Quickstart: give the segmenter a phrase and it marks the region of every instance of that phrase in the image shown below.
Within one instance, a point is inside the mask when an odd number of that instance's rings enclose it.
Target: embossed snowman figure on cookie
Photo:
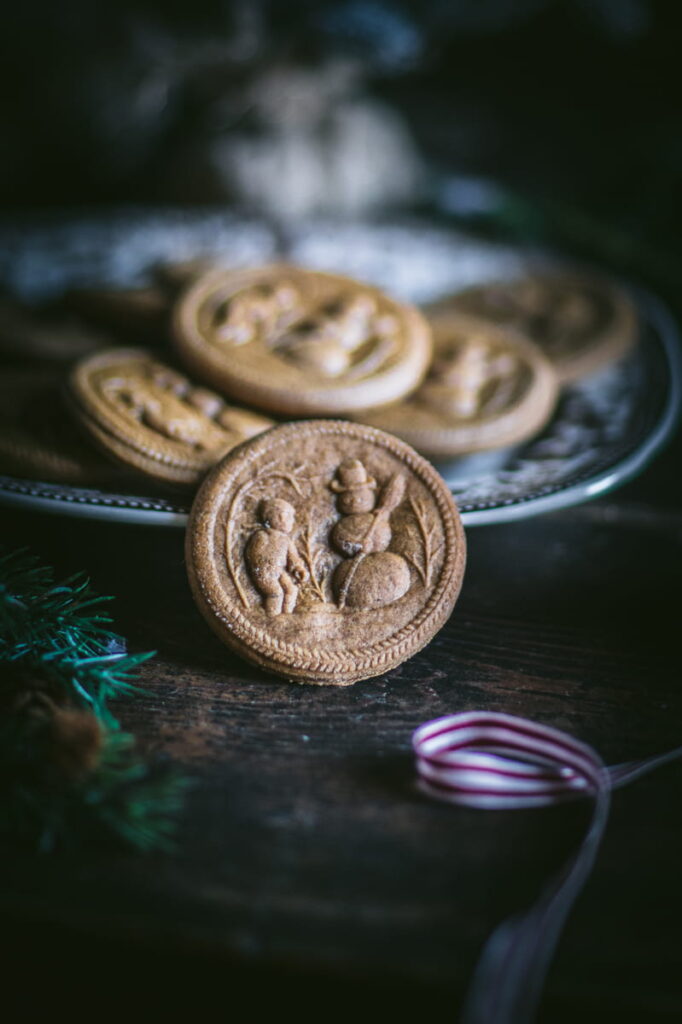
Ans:
[[[389,480],[377,502],[375,493],[377,485],[360,460],[348,459],[341,463],[329,487],[338,495],[337,507],[342,517],[332,528],[330,539],[332,546],[347,558],[334,570],[333,589],[339,608],[368,609],[388,605],[405,595],[410,588],[411,582],[409,566],[401,555],[387,550],[392,538],[390,516],[402,500],[405,490],[405,479],[401,474],[396,474]]]
[[[279,346],[281,353],[301,366],[323,376],[333,378],[350,372],[356,378],[376,370],[390,357],[396,347],[397,318],[389,314],[379,315],[376,299],[361,292],[358,296],[331,302],[284,338]]]

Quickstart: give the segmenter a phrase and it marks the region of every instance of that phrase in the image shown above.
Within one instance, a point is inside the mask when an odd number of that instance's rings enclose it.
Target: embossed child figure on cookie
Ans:
[[[332,546],[346,558],[335,570],[332,583],[338,606],[356,609],[369,609],[388,605],[405,595],[411,586],[409,565],[401,555],[387,550],[392,538],[390,515],[400,503],[404,495],[405,479],[400,473],[390,478],[377,503],[375,493],[377,484],[359,459],[347,459],[340,465],[329,487],[338,495],[337,507],[342,517],[332,528],[330,539]]]
[[[266,498],[259,503],[258,513],[261,524],[248,540],[245,551],[245,559],[249,574],[256,588],[262,596],[265,610],[269,616],[293,612],[296,606],[299,590],[298,585],[306,580],[308,574],[304,563],[298,553],[291,536],[295,521],[295,510],[289,502],[281,499]]]
[[[122,408],[141,423],[169,440],[183,443],[200,452],[219,452],[234,445],[234,434],[241,439],[247,439],[264,429],[271,422],[246,410],[228,408],[217,394],[192,384],[187,378],[171,369],[155,363],[138,361],[128,373],[120,372],[105,379],[101,385],[102,394]]]

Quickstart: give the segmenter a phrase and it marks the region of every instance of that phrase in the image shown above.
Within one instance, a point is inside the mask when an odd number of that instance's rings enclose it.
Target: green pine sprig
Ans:
[[[112,619],[101,607],[112,598],[96,595],[81,573],[56,583],[53,571],[25,550],[0,554],[0,834],[29,843],[40,849],[114,837],[140,850],[169,849],[188,781],[162,766],[148,764],[136,753],[134,737],[121,731],[108,702],[141,692],[137,683],[139,666],[154,653],[128,654],[124,640],[111,629]]]
[[[14,659],[32,654],[37,646],[46,650],[75,649],[84,656],[105,653],[116,636],[110,629],[111,617],[101,612],[101,606],[112,598],[95,595],[81,573],[73,576],[60,583],[55,583],[52,571],[24,549],[3,554],[0,561],[0,657]]]
[[[150,766],[135,754],[135,738],[126,732],[112,731],[106,733],[97,767],[85,778],[70,785],[54,785],[43,777],[36,778],[35,749],[22,764],[17,765],[16,750],[25,746],[15,730],[0,727],[0,741],[5,752],[0,761],[0,836],[43,852],[49,852],[58,847],[68,849],[85,845],[110,843],[112,838],[137,850],[173,852],[175,845],[176,820],[182,809],[188,780],[160,766]]]

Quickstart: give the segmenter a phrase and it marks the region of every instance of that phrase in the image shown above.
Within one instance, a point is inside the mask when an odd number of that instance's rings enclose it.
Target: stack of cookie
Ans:
[[[101,327],[131,324],[131,333],[157,340],[166,320],[173,347],[166,353],[136,347],[100,346],[75,361],[65,387],[70,424],[121,468],[176,487],[199,488],[186,536],[189,579],[198,605],[224,643],[263,667],[302,682],[345,684],[388,670],[422,647],[443,624],[457,599],[464,571],[465,549],[461,520],[449,489],[426,458],[450,458],[519,443],[541,430],[552,414],[561,387],[623,354],[637,336],[633,307],[610,283],[590,277],[552,274],[464,291],[421,311],[369,285],[340,276],[284,264],[246,269],[170,268],[161,294],[95,292],[71,296],[81,310],[95,310]],[[64,419],[50,399],[34,450],[51,473],[69,472],[77,458],[46,458],[46,448],[77,442],[48,423]],[[16,422],[0,429],[0,455],[22,453],[30,462],[31,438],[19,445]]]
[[[363,421],[399,435],[421,452],[436,459],[450,458],[500,448],[525,441],[541,431],[552,415],[561,388],[603,368],[629,351],[637,336],[637,318],[630,300],[607,280],[589,275],[547,273],[510,282],[486,284],[445,298],[424,311],[432,328],[434,351],[429,370],[421,385],[401,402],[366,413]]]
[[[87,329],[52,330],[65,354],[85,352],[70,376],[67,404],[82,437],[66,426],[52,396],[59,367],[38,375],[4,373],[4,423],[0,422],[0,469],[77,483],[121,481],[107,465],[117,465],[173,485],[196,486],[211,464],[233,447],[284,418],[330,416],[354,419],[397,435],[430,459],[449,459],[520,443],[540,432],[551,416],[561,388],[624,354],[636,336],[636,317],[630,301],[611,283],[590,275],[547,273],[512,282],[478,286],[446,298],[420,312],[366,284],[334,275],[283,265],[221,272],[199,263],[157,269],[155,284],[132,290],[97,289],[73,291],[63,304],[92,325],[89,345]],[[40,359],[51,332],[48,324],[32,331],[22,320],[19,333],[36,341]],[[151,350],[107,346],[107,333],[127,343],[143,340]],[[113,462],[102,464],[81,439],[93,441]],[[41,416],[17,412],[23,393],[25,409],[41,410]],[[10,327],[5,336],[17,337],[16,314]]]

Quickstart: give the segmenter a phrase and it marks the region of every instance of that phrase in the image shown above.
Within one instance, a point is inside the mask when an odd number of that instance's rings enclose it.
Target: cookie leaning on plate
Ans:
[[[228,405],[215,393],[196,386],[181,374],[157,361],[144,351],[133,349],[110,349],[82,360],[72,371],[69,382],[70,405],[78,420],[92,438],[111,456],[156,478],[182,484],[196,484],[213,464],[230,449],[272,425],[272,421],[250,411]]]
[[[512,332],[492,325],[484,320],[443,311],[430,317],[434,338],[434,358],[426,378],[418,389],[400,403],[362,414],[362,422],[396,434],[423,454],[434,457],[450,457],[484,451],[523,441],[541,429],[552,414],[558,394],[558,381],[550,362],[535,345]]]
[[[537,344],[551,361],[561,383],[566,384],[584,377],[626,354],[637,339],[638,323],[635,308],[626,293],[606,278],[591,274],[547,271],[513,281],[494,283],[472,287],[439,303],[439,308],[445,311],[449,309],[484,318],[493,323],[514,328]]]
[[[447,621],[459,594],[465,565],[465,541],[460,517],[449,489],[433,467],[399,439],[370,427],[343,421],[318,420],[289,423],[275,428],[237,448],[214,467],[202,485],[192,507],[186,537],[186,559],[190,584],[199,609],[222,641],[239,654],[263,668],[297,682],[343,685],[384,673],[419,651]]]
[[[174,314],[174,335],[179,356],[192,373],[220,391],[271,413],[293,416],[342,414],[388,403],[411,391],[424,376],[431,354],[430,329],[416,308],[393,300],[376,288],[344,277],[282,264],[243,270],[222,270],[199,277],[178,302]]]

